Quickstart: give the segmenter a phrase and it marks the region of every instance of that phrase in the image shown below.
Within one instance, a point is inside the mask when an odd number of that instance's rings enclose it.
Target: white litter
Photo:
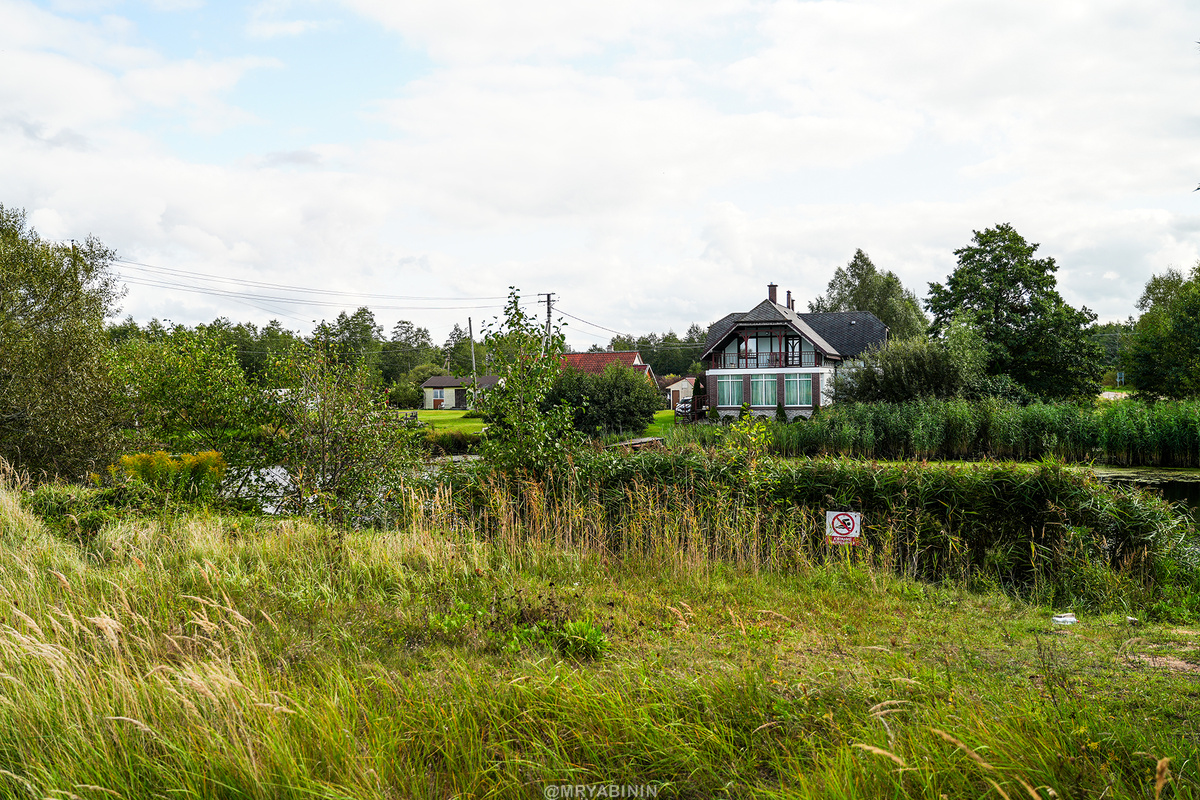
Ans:
[[[1073,613],[1057,615],[1052,616],[1052,623],[1060,625],[1069,625],[1074,624],[1078,621]]]

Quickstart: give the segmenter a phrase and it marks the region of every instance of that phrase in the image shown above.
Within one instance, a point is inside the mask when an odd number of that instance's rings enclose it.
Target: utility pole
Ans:
[[[473,326],[471,317],[468,317],[468,329],[471,347],[472,365],[472,391],[470,397],[470,408],[474,409],[475,396],[478,391],[476,369],[475,350],[473,336]]]
[[[546,296],[546,325],[543,346],[543,354],[548,349],[551,335],[551,324],[552,302],[553,293],[538,293],[539,297]]]

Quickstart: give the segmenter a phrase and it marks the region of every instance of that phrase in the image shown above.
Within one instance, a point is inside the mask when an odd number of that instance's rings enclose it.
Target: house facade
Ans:
[[[471,379],[448,376],[435,376],[426,380],[421,386],[424,396],[423,408],[428,410],[439,409],[447,409],[466,410],[470,405]],[[481,391],[492,387],[500,380],[496,375],[479,376],[478,385]]]
[[[832,379],[837,370],[869,347],[886,342],[888,328],[870,312],[797,313],[789,290],[785,304],[777,303],[777,286],[769,283],[767,299],[749,311],[730,314],[711,326],[702,358],[707,364],[707,402],[722,416],[736,416],[745,402],[756,415],[773,416],[781,404],[788,419],[810,415],[832,400]]]

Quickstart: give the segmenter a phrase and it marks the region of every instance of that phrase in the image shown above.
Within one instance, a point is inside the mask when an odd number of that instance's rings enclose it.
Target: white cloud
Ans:
[[[314,31],[337,27],[336,21],[329,19],[322,20],[286,18],[292,10],[298,4],[292,0],[264,0],[253,8],[245,30],[251,38],[262,39],[297,36]]]
[[[564,309],[604,326],[636,333],[709,322],[759,301],[772,280],[807,304],[860,246],[922,296],[929,281],[943,281],[972,231],[1007,221],[1060,264],[1059,287],[1070,303],[1090,305],[1105,318],[1125,318],[1150,273],[1200,257],[1198,126],[1187,102],[1200,94],[1199,12],[1181,0],[1153,0],[1137,9],[1119,0],[996,3],[979,0],[769,2],[730,0],[590,3],[344,0],[346,5],[430,55],[415,75],[397,70],[393,91],[372,106],[387,132],[367,141],[326,128],[320,140],[295,137],[241,149],[225,163],[177,150],[136,124],[147,110],[178,126],[232,138],[249,121],[272,126],[269,107],[235,106],[229,98],[253,71],[272,69],[285,82],[293,63],[254,54],[325,23],[313,4],[266,2],[230,22],[238,36],[259,37],[244,49],[201,42],[186,55],[147,45],[128,18],[77,22],[28,3],[0,0],[0,180],[9,192],[0,202],[25,206],[48,235],[78,238],[93,231],[128,255],[151,263],[301,284],[399,294],[497,294],[510,284],[559,294]],[[134,314],[197,321],[221,314],[261,320],[271,313],[184,293],[135,290],[126,305]],[[381,321],[406,316],[434,328],[435,338],[471,312],[380,310]],[[296,326],[334,311],[312,308],[294,312]],[[317,109],[324,100],[307,86],[288,87]]]
[[[148,5],[155,10],[169,12],[189,11],[198,9],[204,7],[205,3],[204,0],[147,0]]]
[[[410,41],[428,49],[435,58],[456,63],[476,63],[538,56],[556,58],[595,55],[606,46],[649,38],[652,45],[665,37],[715,32],[727,19],[752,7],[749,0],[661,0],[649,4],[640,0],[585,0],[565,3],[552,0],[512,0],[502,3],[478,2],[471,0],[415,0],[411,3],[388,0],[342,0],[345,5],[401,34]]]

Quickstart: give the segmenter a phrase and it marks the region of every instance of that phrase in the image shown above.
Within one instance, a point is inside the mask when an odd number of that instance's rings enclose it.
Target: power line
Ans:
[[[581,318],[564,311],[560,307],[559,313],[593,327],[622,336],[636,339],[636,336],[600,325]]]
[[[632,340],[636,347],[639,337],[635,335],[613,329],[588,321],[564,311],[556,306],[558,312],[577,321],[601,330],[607,331]],[[704,342],[674,342],[670,343],[658,343],[647,346],[657,350],[666,349],[690,349],[703,348]],[[586,331],[580,331],[580,334],[589,335]]]
[[[331,300],[322,300],[311,298],[298,298],[274,295],[264,295],[227,289],[197,286],[190,284],[151,279],[133,278],[122,276],[123,281],[132,285],[184,291],[218,297],[234,299],[255,300],[262,302],[285,303],[303,306],[312,306],[346,308],[348,303]],[[461,310],[501,308],[499,304],[439,306],[395,305],[387,305],[372,304],[372,308],[388,310]]]
[[[386,300],[445,301],[503,300],[506,296],[420,296],[396,295],[319,289],[266,282],[243,278],[235,278],[154,265],[117,258],[115,261],[141,271],[161,272],[188,278],[198,278],[204,280],[221,281],[267,289],[327,296],[339,296]]]

